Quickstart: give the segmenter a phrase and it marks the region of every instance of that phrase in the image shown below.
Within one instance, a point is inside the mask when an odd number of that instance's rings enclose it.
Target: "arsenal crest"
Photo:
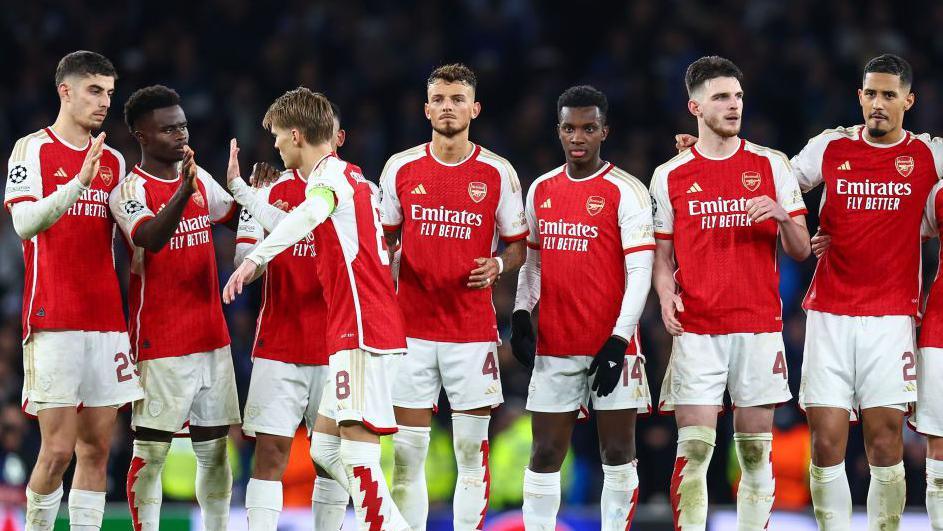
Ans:
[[[753,171],[749,171],[742,174],[742,184],[747,190],[751,192],[756,191],[759,187],[761,183],[761,175],[757,172]]]
[[[206,207],[205,206],[205,202],[204,199],[202,195],[198,190],[191,195],[191,198],[195,204],[202,208]]]
[[[592,216],[597,215],[604,208],[605,204],[605,198],[598,196],[588,196],[586,203],[586,208],[588,213]]]
[[[912,172],[914,168],[915,164],[913,158],[910,156],[898,156],[895,160],[895,167],[902,177],[908,177]]]
[[[487,184],[480,182],[471,182],[468,186],[468,192],[470,197],[475,203],[479,203],[484,200],[487,194]]]
[[[104,184],[108,187],[112,182],[114,177],[112,169],[109,167],[101,166],[99,172],[99,176]]]

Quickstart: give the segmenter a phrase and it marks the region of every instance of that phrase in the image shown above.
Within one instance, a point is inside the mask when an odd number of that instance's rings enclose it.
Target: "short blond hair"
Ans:
[[[330,101],[321,93],[312,91],[304,87],[298,87],[280,96],[270,105],[263,118],[262,124],[265,129],[271,131],[273,127],[288,129],[298,129],[309,144],[316,145],[330,141],[333,134],[333,114]]]

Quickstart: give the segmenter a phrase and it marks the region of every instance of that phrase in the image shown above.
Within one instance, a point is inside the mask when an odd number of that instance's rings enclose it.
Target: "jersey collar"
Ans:
[[[139,165],[135,165],[132,171],[143,177],[161,182],[168,183],[174,183],[180,180],[179,173],[176,178],[170,180],[155,176],[149,173],[142,169]]]
[[[46,132],[54,139],[58,142],[62,144],[70,149],[75,151],[82,152],[86,151],[89,147],[91,143],[91,137],[90,135],[84,147],[79,147],[72,144],[57,135],[51,127],[47,127]]]
[[[604,175],[612,169],[613,165],[607,161],[603,161],[604,163],[601,168],[591,175],[583,178],[575,178],[570,176],[568,172],[566,162],[563,166],[563,172],[566,177],[571,181],[576,182],[585,182]]]

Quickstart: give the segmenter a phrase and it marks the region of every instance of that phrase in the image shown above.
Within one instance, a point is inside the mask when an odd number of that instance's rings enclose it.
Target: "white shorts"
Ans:
[[[921,434],[939,437],[943,437],[943,399],[941,395],[943,391],[943,348],[928,347],[919,349],[916,362],[916,372],[918,384],[918,393],[915,411],[909,419],[909,424]]]
[[[665,412],[673,411],[677,405],[722,405],[725,389],[729,392],[734,407],[747,407],[777,404],[789,401],[792,397],[788,384],[788,371],[785,358],[782,334],[778,332],[766,333],[740,333],[716,335],[702,335],[687,332],[673,338],[673,347],[663,383],[658,410]]]
[[[393,390],[393,402],[396,407],[422,409],[435,408],[443,385],[453,411],[466,411],[484,407],[496,407],[504,402],[500,377],[496,342],[453,343],[407,338],[408,353],[398,360],[399,366]]]
[[[810,310],[807,315],[805,345],[799,401],[801,407],[819,406],[841,408],[850,411],[851,420],[857,420],[857,411],[874,407],[890,407],[906,410],[907,404],[917,399],[917,364],[914,319],[909,316],[845,316]]]
[[[593,359],[591,356],[552,356],[538,355],[535,359],[535,363],[530,382],[526,407],[529,411],[551,413],[581,411],[592,401],[594,410],[628,410],[635,409],[638,413],[646,414],[651,412],[651,401],[648,383],[644,367],[644,356],[627,355],[622,370],[622,379],[613,392],[604,397],[599,397],[592,389],[592,382],[596,375],[588,376],[588,370]]]
[[[300,423],[304,421],[309,432],[313,428],[321,398],[330,373],[328,365],[295,364],[257,357],[254,358],[242,429],[245,434],[252,437],[259,433],[289,437],[293,437]]]
[[[128,335],[122,332],[72,331],[33,331],[23,347],[24,363],[23,410],[34,417],[40,410],[58,407],[119,407],[143,397],[143,392],[130,351]]]
[[[338,423],[348,421],[361,423],[369,430],[380,435],[396,433],[397,426],[393,410],[390,387],[395,378],[399,354],[376,354],[359,349],[338,351],[330,356],[330,378],[324,389],[317,414],[334,419]]]
[[[231,353],[228,345],[214,350],[177,357],[170,357],[141,361],[139,367],[144,388],[144,399],[135,403],[132,412],[132,426],[177,433],[186,424],[205,427],[226,426],[240,423],[239,407]]]

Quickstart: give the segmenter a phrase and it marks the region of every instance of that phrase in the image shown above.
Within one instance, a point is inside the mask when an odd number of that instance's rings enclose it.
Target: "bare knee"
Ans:
[[[603,464],[610,466],[615,466],[629,463],[635,459],[635,448],[634,435],[624,440],[616,441],[600,441],[600,457]]]
[[[273,440],[269,437],[260,437],[257,440],[254,456],[254,463],[252,477],[258,479],[275,481],[281,479],[288,462],[291,446],[291,439],[283,438],[287,441],[279,441]]]
[[[532,444],[532,448],[529,467],[531,471],[541,473],[546,473],[559,471],[565,458],[568,448],[568,444],[561,444],[548,441],[539,441],[535,439]]]
[[[75,452],[77,460],[83,467],[87,466],[97,470],[106,470],[108,458],[110,451],[110,441],[106,438],[96,438],[91,440],[80,440],[76,442]]]
[[[65,472],[71,463],[74,452],[73,448],[65,444],[57,442],[43,442],[37,460],[36,468],[40,470],[46,475],[53,477],[61,477]]]
[[[891,466],[901,462],[903,455],[903,446],[902,433],[885,429],[870,435],[866,441],[866,447],[869,463],[874,466]]]

